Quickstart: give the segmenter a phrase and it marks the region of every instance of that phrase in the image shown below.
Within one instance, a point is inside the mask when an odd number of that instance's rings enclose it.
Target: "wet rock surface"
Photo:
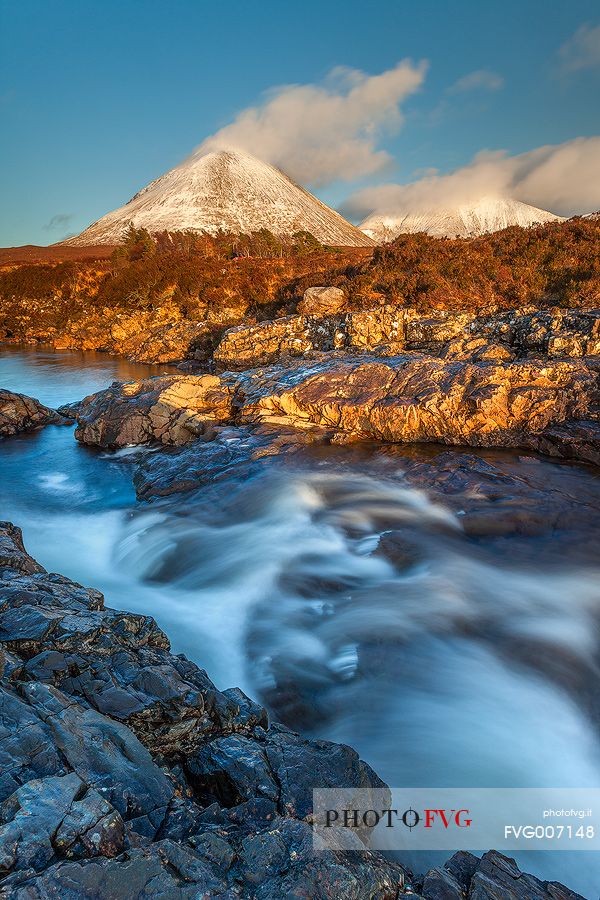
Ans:
[[[213,376],[169,376],[126,385],[114,385],[68,410],[78,417],[77,439],[87,444],[110,447],[157,442],[183,445],[201,434],[210,439],[216,425],[228,422],[267,425],[277,428],[327,429],[336,443],[352,440],[375,440],[399,443],[432,442],[479,447],[524,447],[561,457],[600,462],[600,383],[598,358],[561,360],[538,359],[504,362],[494,357],[479,359],[436,358],[418,353],[386,358],[329,353],[309,364],[304,362]]]
[[[35,430],[49,424],[60,424],[64,422],[64,418],[55,411],[45,406],[38,401],[25,395],[6,390],[0,389],[0,438]]]
[[[183,657],[171,655],[168,640],[151,618],[108,609],[100,592],[83,587],[61,576],[49,574],[26,553],[19,530],[7,523],[0,524],[0,896],[8,898],[79,897],[117,898],[218,896],[260,898],[315,897],[452,897],[577,898],[568,889],[521,874],[512,860],[490,852],[481,859],[459,853],[443,867],[414,878],[398,864],[366,849],[351,831],[335,850],[314,854],[310,821],[313,785],[368,789],[386,787],[349,747],[322,741],[307,741],[282,726],[269,724],[265,710],[237,689],[219,692],[203,671]]]

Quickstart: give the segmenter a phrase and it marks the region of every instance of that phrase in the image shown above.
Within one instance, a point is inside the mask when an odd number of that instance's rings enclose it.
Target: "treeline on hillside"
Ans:
[[[522,305],[584,307],[600,305],[600,223],[594,220],[578,219],[528,228],[513,227],[497,233],[469,239],[438,239],[423,234],[405,235],[374,250],[325,247],[304,231],[285,241],[265,230],[251,235],[162,234],[153,236],[132,227],[109,260],[13,266],[0,271],[0,333],[16,336],[45,325],[60,329],[66,323],[106,311],[127,313],[168,309],[169,318],[232,323],[248,317],[261,319],[291,313],[307,287],[320,284],[339,285],[347,290],[350,308],[370,308],[380,303],[407,304],[421,309],[513,307]]]
[[[166,233],[150,236],[147,231],[130,228],[122,243],[108,259],[6,266],[0,273],[0,335],[16,339],[58,333],[103,316],[107,323],[115,321],[117,316],[160,311],[162,321],[203,320],[219,324],[233,324],[245,317],[267,318],[276,314],[281,304],[279,297],[282,287],[299,278],[310,276],[318,283],[327,282],[333,267],[342,271],[369,255],[368,251],[325,248],[310,234],[301,231],[285,242],[265,230],[249,235],[210,235],[190,233]]]

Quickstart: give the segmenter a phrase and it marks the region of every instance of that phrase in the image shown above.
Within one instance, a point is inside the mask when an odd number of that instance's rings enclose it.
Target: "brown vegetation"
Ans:
[[[151,235],[131,227],[122,245],[112,251],[110,258],[101,258],[90,248],[88,258],[31,264],[6,264],[0,271],[0,338],[24,341],[41,340],[60,346],[98,348],[135,354],[135,340],[157,329],[202,322],[214,329],[293,313],[306,288],[317,285],[336,285],[346,290],[349,310],[369,309],[381,304],[409,306],[420,310],[513,308],[522,306],[588,308],[600,304],[600,222],[576,219],[527,229],[516,227],[474,239],[437,239],[424,234],[404,235],[391,244],[374,249],[327,248],[303,232],[284,242],[265,230],[252,235],[214,237],[189,233]]]
[[[30,263],[54,263],[72,260],[96,260],[109,258],[115,248],[109,245],[83,246],[70,246],[63,244],[56,244],[48,246],[26,245],[17,247],[5,248],[0,248],[0,267]]]

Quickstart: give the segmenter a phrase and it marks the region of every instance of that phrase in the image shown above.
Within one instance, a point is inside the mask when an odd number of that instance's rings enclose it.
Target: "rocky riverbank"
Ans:
[[[372,440],[400,443],[435,442],[476,447],[520,447],[560,457],[600,464],[600,313],[596,310],[522,310],[486,316],[448,312],[425,316],[407,308],[387,307],[361,312],[343,312],[346,300],[338,288],[311,288],[304,295],[299,315],[228,329],[215,347],[205,342],[182,366],[184,373],[113,386],[59,411],[78,420],[76,438],[86,444],[109,448],[151,443],[181,445],[200,438],[210,439],[218,426],[248,424],[325,431],[332,443]],[[31,405],[36,402],[2,393],[0,433],[37,427],[52,420],[54,413]]]
[[[263,898],[305,897],[394,898],[405,894],[435,900],[496,898],[574,900],[576,893],[520,873],[514,862],[493,851],[479,859],[461,852],[441,867],[419,876],[362,847],[352,835],[337,851],[315,856],[311,843],[312,786],[381,787],[384,783],[348,746],[307,739],[269,720],[266,711],[236,688],[220,692],[201,668],[170,651],[168,639],[151,617],[110,610],[99,592],[47,572],[25,551],[19,530],[6,522],[0,529],[0,678],[3,714],[0,737],[0,897],[30,898],[95,896],[112,898],[213,896]],[[210,360],[187,363],[201,372],[161,376],[112,386],[55,412],[27,397],[5,391],[0,394],[0,420],[4,436],[74,419],[79,442],[104,449],[148,444],[163,450],[139,458],[133,479],[141,501],[201,489],[234,475],[240,479],[278,457],[287,464],[334,443],[346,454],[359,453],[364,441],[378,441],[380,459],[414,442],[493,448],[522,448],[600,464],[598,320],[596,313],[508,314],[475,321],[466,313],[426,319],[388,310],[351,314],[325,310],[341,298],[331,291],[309,294],[302,315],[228,331]],[[568,541],[569,521],[588,522],[589,547],[574,535],[585,560],[597,545],[597,507],[543,485],[543,474],[526,482],[493,461],[433,446],[411,460],[408,446],[402,469],[409,485],[443,495],[443,505],[461,518],[456,533],[478,542],[480,550],[507,535],[537,536],[539,553],[560,529]],[[409,534],[398,525],[383,536],[377,552],[398,567],[415,563]],[[559,664],[544,672],[579,702],[592,705],[583,664],[580,679]],[[546,665],[524,652],[520,665]],[[505,652],[519,655],[512,642]]]
[[[352,834],[339,850],[313,853],[310,823],[313,785],[381,789],[382,781],[348,746],[308,740],[269,720],[265,710],[234,688],[221,693],[202,670],[181,656],[171,655],[168,640],[151,618],[110,609],[99,592],[45,571],[25,550],[19,529],[6,522],[0,526],[0,642],[2,717],[0,732],[0,896],[8,898],[79,897],[141,898],[147,896],[174,898],[205,896],[272,898],[394,898],[404,894],[425,898],[500,898],[575,900],[578,896],[562,886],[522,874],[513,861],[492,851],[479,858],[459,852],[443,866],[418,877],[363,847]]]
[[[165,376],[123,385],[117,384],[60,411],[77,419],[76,438],[86,444],[109,448],[152,443],[180,445],[214,436],[214,426],[229,424],[269,425],[276,428],[320,429],[332,443],[372,440],[400,443],[432,442],[479,447],[519,447],[600,464],[600,359],[536,360],[499,364],[494,361],[438,359],[422,354],[405,354],[389,358],[326,354],[317,360],[219,375]]]
[[[243,369],[272,364],[282,358],[302,357],[309,358],[319,353],[343,349],[349,352],[375,352],[381,356],[392,356],[405,351],[416,351],[447,359],[471,359],[501,363],[533,356],[560,358],[593,356],[600,354],[600,313],[597,309],[581,310],[522,308],[488,315],[467,308],[461,312],[436,310],[425,313],[403,306],[383,305],[372,309],[344,312],[347,303],[341,290],[334,288],[314,288],[308,290],[298,308],[300,314],[249,325],[241,325],[226,331],[213,352],[212,360],[217,369]],[[197,359],[204,360],[204,353],[197,353]]]

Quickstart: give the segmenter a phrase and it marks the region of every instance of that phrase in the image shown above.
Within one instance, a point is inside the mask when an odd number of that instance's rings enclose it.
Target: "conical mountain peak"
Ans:
[[[190,230],[215,234],[220,231],[247,233],[265,228],[280,236],[287,236],[302,230],[309,231],[323,243],[345,246],[362,246],[371,244],[370,238],[307,191],[297,185],[280,170],[239,149],[225,148],[204,154],[195,154],[139,191],[127,204],[103,217],[80,234],[66,243],[79,245],[108,244],[118,243],[129,223],[152,232]]]

